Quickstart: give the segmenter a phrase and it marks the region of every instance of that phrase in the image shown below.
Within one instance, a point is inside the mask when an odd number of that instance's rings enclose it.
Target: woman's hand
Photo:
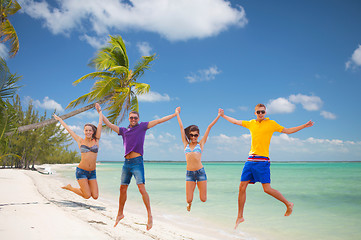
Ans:
[[[181,107],[177,107],[175,111],[176,115],[179,115],[181,110]]]
[[[56,119],[58,121],[63,120],[55,114],[53,114],[54,119]]]
[[[100,113],[102,111],[101,106],[97,103],[95,103],[95,107],[98,113]]]

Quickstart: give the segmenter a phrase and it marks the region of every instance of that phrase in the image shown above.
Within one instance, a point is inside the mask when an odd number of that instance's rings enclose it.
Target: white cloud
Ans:
[[[361,66],[361,45],[358,46],[358,47],[353,53],[350,60],[345,63],[346,70],[350,69],[350,68],[354,69]]]
[[[189,83],[193,83],[197,82],[208,81],[215,79],[215,76],[221,73],[220,69],[219,71],[217,67],[218,66],[212,66],[207,69],[198,70],[197,74],[192,73],[191,75],[187,76],[186,77]]]
[[[97,111],[95,110],[88,110],[86,111],[81,113],[74,116],[75,117],[81,119],[88,119],[99,118],[99,115]],[[96,124],[98,123],[94,124],[94,125],[98,125]]]
[[[360,151],[361,141],[356,142],[354,141],[346,141],[338,139],[320,139],[311,137],[306,139],[301,139],[285,134],[280,134],[272,137],[270,148],[270,157],[274,160],[350,160],[360,160],[356,156],[361,156]],[[251,143],[251,138],[250,134],[244,134],[240,136],[229,136],[221,133],[219,136],[210,137],[208,145],[216,145],[217,151],[221,151],[224,156],[225,151],[238,156],[247,155],[250,149]],[[352,153],[352,157],[342,158],[342,157],[344,153]],[[208,151],[212,151],[211,147],[208,146]]]
[[[239,109],[242,111],[248,111],[248,107],[244,106],[240,106]]]
[[[149,91],[149,93],[142,95],[138,96],[138,101],[143,102],[154,102],[169,101],[171,100],[168,94],[163,94],[163,95],[159,93],[155,92]]]
[[[229,108],[225,110],[229,111],[227,112],[235,113],[237,111],[233,110],[235,109]]]
[[[280,97],[280,98],[270,100],[266,105],[267,107],[267,113],[271,114],[280,113],[290,113],[294,111],[296,107],[295,105],[288,100],[284,98]]]
[[[23,12],[33,18],[43,20],[45,27],[55,34],[62,34],[69,35],[73,30],[96,33],[96,35],[102,35],[107,33],[111,30],[121,31],[128,30],[141,30],[156,33],[171,41],[184,40],[195,38],[199,39],[217,35],[232,26],[243,27],[248,23],[244,9],[240,6],[236,7],[232,7],[229,1],[221,0],[180,0],[176,1],[166,0],[155,0],[151,1],[135,0],[130,1],[110,0],[105,0],[101,1],[95,0],[68,0],[56,1],[58,6],[51,6],[48,2],[44,1],[39,2],[32,0],[19,0]]]
[[[109,39],[108,38],[100,37],[93,37],[86,34],[84,34],[84,35],[80,37],[80,39],[85,41],[94,48],[96,49],[100,49],[101,47],[105,46]]]
[[[1,43],[0,44],[0,57],[4,58],[5,60],[8,56],[8,50],[5,44]]]
[[[152,49],[149,44],[148,42],[138,42],[137,45],[139,51],[142,56],[150,56],[151,54]]]
[[[58,112],[63,112],[64,110],[62,106],[54,100],[53,100],[46,96],[41,103],[39,100],[32,100],[31,97],[27,96],[26,98],[25,96],[25,101],[28,102],[32,101],[32,102],[35,107],[42,108],[48,110],[55,110]]]
[[[303,107],[305,109],[309,111],[315,111],[320,110],[323,104],[323,102],[320,97],[316,96],[310,96],[299,94],[295,95],[291,95],[289,96],[289,100],[294,103],[300,103]]]
[[[324,117],[325,119],[329,119],[333,120],[336,119],[336,115],[330,112],[325,111],[321,111],[320,115]]]

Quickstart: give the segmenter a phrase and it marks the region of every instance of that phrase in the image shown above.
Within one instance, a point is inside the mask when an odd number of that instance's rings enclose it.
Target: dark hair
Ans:
[[[128,114],[130,115],[131,114],[136,114],[138,117],[139,119],[139,113],[136,111],[132,111]]]
[[[92,128],[93,132],[92,138],[96,140],[97,140],[96,134],[97,132],[97,127],[95,125],[88,123],[84,125],[84,130],[86,126],[90,126]]]
[[[186,137],[188,142],[190,142],[190,135],[189,137],[190,132],[195,131],[197,131],[199,135],[199,130],[198,126],[194,125],[191,125],[189,126],[188,127],[184,129]]]

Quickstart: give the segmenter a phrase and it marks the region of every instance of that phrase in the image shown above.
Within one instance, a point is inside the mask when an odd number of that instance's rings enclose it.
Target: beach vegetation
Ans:
[[[35,169],[35,164],[56,163],[71,163],[80,162],[80,156],[77,151],[68,149],[71,143],[71,137],[65,132],[59,124],[50,124],[42,128],[35,129],[21,133],[16,132],[9,136],[5,136],[4,140],[5,144],[1,146],[0,153],[4,157],[0,159],[0,162],[3,167],[11,167],[29,169]],[[45,120],[47,116],[46,112],[41,116],[38,111],[35,110],[32,102],[29,102],[26,110],[23,110],[19,96],[15,96],[12,101],[12,107],[15,112],[15,116],[17,120],[16,125],[27,125],[33,123],[41,122]]]
[[[14,57],[17,53],[19,50],[19,40],[16,32],[15,29],[9,20],[9,17],[14,14],[19,10],[21,9],[21,7],[19,3],[15,0],[0,0],[0,12],[1,16],[0,29],[0,42],[3,43],[7,42],[10,46],[9,56]]]

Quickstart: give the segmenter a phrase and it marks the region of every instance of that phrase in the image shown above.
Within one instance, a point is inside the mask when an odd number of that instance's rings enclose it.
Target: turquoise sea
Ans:
[[[199,227],[198,231],[217,231],[225,239],[317,239],[361,239],[361,162],[271,162],[271,186],[281,192],[287,199],[295,204],[293,214],[289,217],[284,217],[285,207],[282,203],[263,192],[261,184],[249,185],[247,192],[247,198],[244,215],[246,221],[240,224],[237,231],[233,230],[237,209],[238,185],[244,162],[203,162],[208,178],[208,199],[206,203],[200,202],[196,189],[191,213],[186,212],[185,189],[185,162],[145,162],[146,188],[150,196],[153,212],[162,213],[162,218],[171,221],[180,222],[185,227]],[[117,203],[119,194],[119,188],[122,162],[112,163],[97,164],[97,172],[100,194]],[[140,211],[145,214],[145,209],[133,178],[128,190],[127,204],[125,208],[125,214],[128,205],[139,206]],[[65,177],[74,179],[74,166],[57,173]]]

